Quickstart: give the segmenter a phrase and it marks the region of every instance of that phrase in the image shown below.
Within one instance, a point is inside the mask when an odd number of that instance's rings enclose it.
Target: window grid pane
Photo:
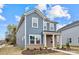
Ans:
[[[32,27],[37,28],[38,26],[38,18],[33,17],[32,20]]]
[[[35,37],[34,36],[30,36],[30,43],[33,44],[34,44],[34,41]]]

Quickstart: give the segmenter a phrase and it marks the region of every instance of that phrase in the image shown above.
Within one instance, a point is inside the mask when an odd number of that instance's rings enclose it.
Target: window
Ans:
[[[32,17],[32,27],[34,28],[38,28],[38,18],[34,17]]]
[[[50,23],[50,30],[53,31],[54,31],[54,24],[52,23]]]
[[[79,42],[79,36],[78,38],[78,44]]]
[[[39,35],[30,35],[30,39],[28,40],[30,40],[30,44],[40,44],[41,36]]]
[[[34,44],[34,41],[35,37],[34,36],[30,36],[30,43],[33,44]]]
[[[70,38],[68,38],[68,43],[72,43],[72,39]]]
[[[47,22],[43,21],[43,26],[44,30],[47,30]]]
[[[41,35],[37,35],[36,38],[36,44],[40,44],[41,37],[39,36]]]

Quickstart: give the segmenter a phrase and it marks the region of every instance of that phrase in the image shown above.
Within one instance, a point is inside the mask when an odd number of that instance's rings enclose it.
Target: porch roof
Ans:
[[[43,34],[54,35],[60,35],[60,33],[55,31],[44,31]]]

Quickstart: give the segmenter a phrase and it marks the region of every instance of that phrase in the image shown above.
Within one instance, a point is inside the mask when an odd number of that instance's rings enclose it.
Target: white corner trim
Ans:
[[[27,45],[26,40],[26,15],[25,17],[25,38],[24,36],[25,40],[25,49],[26,47],[26,43]]]
[[[36,17],[32,17],[32,28],[38,28],[38,18]],[[36,19],[37,23],[36,21],[37,25],[37,27],[34,27],[33,25],[33,21],[34,23]],[[35,20],[34,21],[34,19],[35,19]]]

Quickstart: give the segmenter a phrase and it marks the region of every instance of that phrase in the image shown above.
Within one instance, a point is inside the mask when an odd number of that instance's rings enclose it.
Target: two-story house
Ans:
[[[57,22],[56,22],[49,20],[50,19],[46,17],[41,11],[37,9],[33,9],[33,10],[28,11],[25,13],[24,14],[23,16],[22,16],[17,29],[16,38],[17,38],[16,41],[17,46],[25,48],[35,48],[46,47],[50,47],[48,48],[52,47],[55,48],[56,46],[57,40],[57,36],[61,35],[60,34],[56,32],[56,26]]]

